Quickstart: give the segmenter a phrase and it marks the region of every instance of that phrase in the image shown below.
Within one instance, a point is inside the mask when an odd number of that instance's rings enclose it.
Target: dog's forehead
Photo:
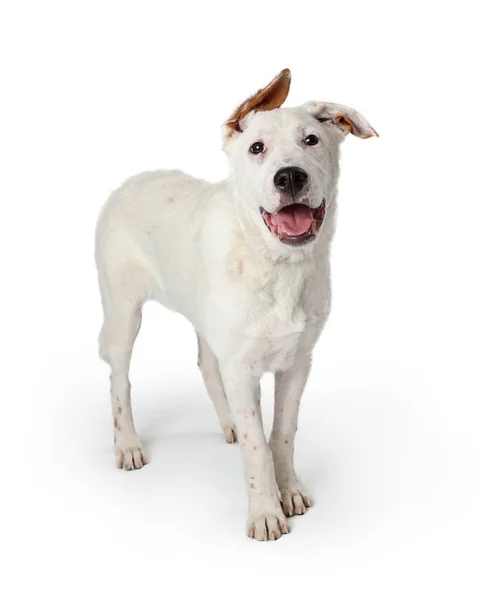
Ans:
[[[301,130],[308,126],[315,123],[314,118],[303,108],[283,108],[267,111],[259,111],[251,114],[247,122],[246,130],[256,133],[270,134],[279,133],[286,131]]]

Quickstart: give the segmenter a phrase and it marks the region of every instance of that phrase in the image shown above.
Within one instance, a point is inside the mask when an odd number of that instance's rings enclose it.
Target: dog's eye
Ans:
[[[254,154],[259,154],[263,152],[265,148],[263,143],[261,142],[255,142],[250,148],[250,152]]]
[[[319,141],[318,137],[315,135],[311,134],[304,140],[305,144],[309,146],[317,145]]]

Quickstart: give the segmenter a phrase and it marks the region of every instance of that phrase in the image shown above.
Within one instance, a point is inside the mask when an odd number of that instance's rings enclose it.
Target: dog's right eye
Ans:
[[[259,154],[263,152],[265,148],[263,143],[261,142],[255,142],[250,148],[250,152],[254,154]]]

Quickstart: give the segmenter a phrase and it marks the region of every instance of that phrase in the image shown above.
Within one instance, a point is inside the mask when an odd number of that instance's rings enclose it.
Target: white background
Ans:
[[[386,599],[477,598],[479,474],[478,342],[479,338],[477,128],[477,30],[471,2],[239,2],[83,2],[2,2],[0,38],[2,69],[1,115],[2,405],[1,543],[3,550],[1,587],[4,599],[29,598],[262,598]],[[292,534],[263,545],[244,536],[247,502],[238,447],[226,446],[196,367],[195,336],[186,321],[156,305],[147,306],[132,365],[133,403],[136,425],[152,463],[134,474],[114,469],[107,367],[98,359],[96,341],[102,318],[93,259],[93,234],[97,213],[110,191],[135,171],[173,166],[214,181],[226,175],[226,159],[221,152],[220,126],[234,108],[286,66],[293,72],[290,106],[312,99],[340,102],[361,110],[381,136],[372,140],[347,139],[343,147],[338,228],[333,251],[333,313],[316,351],[315,364],[303,401],[297,445],[297,470],[316,504],[305,516],[292,518]],[[265,377],[263,402],[267,425],[271,422],[271,380]]]

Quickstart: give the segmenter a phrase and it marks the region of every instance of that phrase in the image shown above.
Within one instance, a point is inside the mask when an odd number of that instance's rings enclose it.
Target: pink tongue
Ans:
[[[300,235],[307,232],[310,228],[314,221],[311,209],[304,205],[294,204],[273,214],[272,219],[278,228],[291,235]]]

